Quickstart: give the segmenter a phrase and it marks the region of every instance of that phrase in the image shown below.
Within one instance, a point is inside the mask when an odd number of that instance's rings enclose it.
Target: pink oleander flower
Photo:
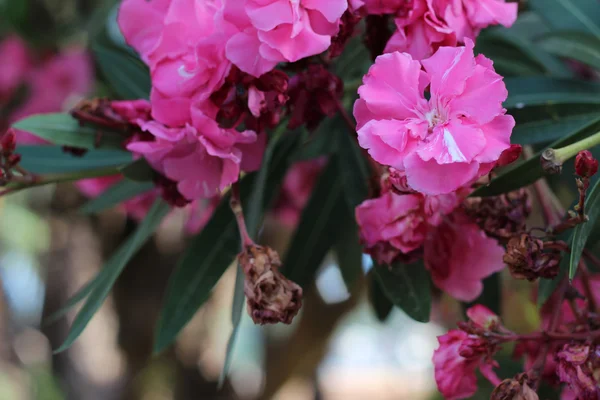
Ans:
[[[231,65],[225,57],[225,49],[227,36],[214,22],[215,15],[221,7],[220,0],[199,1],[159,0],[155,1],[137,0],[125,0],[121,5],[118,19],[119,25],[128,43],[139,52],[142,58],[150,66],[152,81],[152,112],[155,119],[172,127],[185,125],[190,119],[190,105],[205,101],[223,84]]]
[[[429,234],[424,245],[424,256],[425,266],[430,272],[435,285],[455,298],[462,301],[473,301],[483,292],[483,279],[503,269],[505,265],[503,261],[504,249],[494,239],[487,237],[479,227],[459,213],[454,213],[451,217],[446,219]]]
[[[468,40],[464,47],[442,47],[431,57],[420,62],[413,60],[410,55],[396,52],[379,56],[363,80],[363,84],[358,90],[360,97],[354,105],[354,115],[357,121],[359,143],[378,162],[406,173],[408,185],[414,190],[430,195],[450,193],[475,181],[489,172],[505,149],[510,148],[510,138],[515,122],[502,106],[508,94],[502,77],[495,72],[491,61],[481,55],[474,57],[472,41]],[[424,96],[424,90],[428,86],[431,96],[428,101]]]
[[[561,350],[557,352],[556,357],[558,361],[557,374],[561,382],[567,383],[569,388],[576,395],[578,399],[589,400],[600,398],[600,382],[597,380],[600,375],[600,347],[587,344],[565,344]]]
[[[177,190],[189,201],[201,198],[211,198],[231,184],[237,181],[241,170],[252,171],[259,168],[265,143],[265,135],[258,135],[252,131],[239,132],[234,129],[223,129],[218,126],[217,122],[195,107],[192,111],[191,122],[180,128],[170,128],[154,120],[148,121],[139,120],[137,123],[141,130],[149,134],[134,138],[127,146],[128,150],[144,156],[154,169],[177,184]]]
[[[474,41],[482,29],[492,25],[500,24],[506,27],[511,27],[517,17],[518,3],[507,3],[503,0],[413,0],[408,4],[393,4],[401,1],[388,1],[389,6],[383,10],[396,15],[395,22],[397,29],[386,45],[385,53],[396,51],[409,53],[416,59],[422,59],[430,56],[441,46],[451,46],[464,43],[469,39]]]
[[[500,380],[492,369],[498,365],[491,357],[494,351],[483,339],[460,330],[451,330],[446,334],[438,337],[439,347],[434,351],[433,360],[435,371],[435,379],[439,390],[447,400],[455,400],[469,398],[477,391],[477,381],[476,372],[477,368],[491,382],[495,385],[499,384]]]
[[[279,62],[294,62],[304,58],[324,52],[331,45],[331,39],[337,32],[341,17],[348,7],[348,0],[223,0],[224,7],[220,15],[223,21],[220,25],[229,27],[235,32],[228,41],[226,50],[227,58],[243,71],[256,77],[274,68]]]
[[[415,0],[363,0],[365,9],[367,14],[374,14],[378,15],[385,14],[404,14],[409,12],[414,6]]]
[[[320,158],[318,159],[298,162],[291,166],[285,177],[282,185],[280,194],[273,212],[274,216],[283,223],[290,226],[296,226],[299,221],[302,212],[309,199],[317,179],[323,168],[326,162],[326,158]]]
[[[11,97],[20,85],[25,83],[26,78],[32,66],[32,61],[26,44],[19,38],[15,36],[9,36],[0,42],[0,105],[9,101]]]

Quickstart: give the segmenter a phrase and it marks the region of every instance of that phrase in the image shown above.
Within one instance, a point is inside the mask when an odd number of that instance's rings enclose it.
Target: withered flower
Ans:
[[[468,216],[489,236],[502,240],[507,240],[525,229],[526,220],[531,211],[531,205],[529,193],[526,189],[521,189],[497,196],[489,197],[477,197],[467,198],[463,203],[463,208]]]
[[[530,386],[527,374],[519,374],[513,379],[507,379],[501,382],[494,390],[490,398],[492,400],[539,400],[539,398],[535,391]]]
[[[272,324],[280,322],[290,324],[301,307],[302,301],[302,290],[300,286],[284,277],[279,271],[281,263],[278,253],[269,247],[256,245],[246,247],[245,251],[238,255],[238,260],[246,276],[244,287],[245,294],[247,298],[247,306],[248,312],[255,324]]]
[[[555,278],[558,274],[559,263],[561,258],[560,251],[552,248],[544,248],[544,241],[534,237],[529,234],[524,233],[513,237],[509,240],[503,260],[508,266],[513,277],[517,279],[525,279],[533,281],[540,277],[550,279]]]

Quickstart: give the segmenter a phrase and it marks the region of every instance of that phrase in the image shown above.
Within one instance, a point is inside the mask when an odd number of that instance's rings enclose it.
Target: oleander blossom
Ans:
[[[363,80],[363,84],[358,90],[360,97],[355,103],[354,114],[357,121],[359,145],[366,149],[375,161],[406,173],[408,185],[415,190],[428,195],[448,194],[471,183],[490,172],[503,151],[510,147],[510,138],[515,122],[502,106],[508,94],[502,77],[495,72],[491,61],[483,56],[474,57],[472,41],[467,39],[466,45],[461,47],[442,47],[431,57],[420,62],[415,60],[408,54],[396,52],[379,56]],[[424,90],[429,86],[430,100],[424,98]]]
[[[256,77],[272,69],[280,62],[292,62],[324,52],[331,44],[331,38],[337,34],[341,17],[348,7],[348,0],[223,0],[224,6],[220,14],[222,22],[218,24],[234,32],[227,41],[226,50],[227,58],[243,71]]]
[[[357,222],[360,228],[360,237],[365,252],[371,255],[377,263],[391,265],[396,261],[412,262],[422,256],[425,268],[429,271],[435,285],[455,298],[464,301],[472,301],[480,295],[483,289],[482,280],[505,267],[502,258],[504,250],[495,240],[490,238],[473,222],[466,217],[458,207],[462,198],[456,193],[436,196],[425,196],[419,193],[399,194],[391,190],[385,192],[379,197],[365,201],[357,207],[355,213]],[[410,265],[406,268],[419,268],[419,265]]]
[[[229,185],[237,181],[240,171],[253,171],[259,168],[266,139],[264,134],[258,135],[253,131],[248,130],[240,132],[234,129],[222,129],[213,118],[197,108],[192,109],[191,122],[180,128],[170,128],[157,121],[139,119],[135,122],[145,134],[134,136],[127,146],[128,150],[143,156],[155,170],[176,183],[178,192],[189,201],[216,196]]]
[[[481,31],[488,26],[499,25],[510,27],[517,19],[518,3],[507,3],[503,0],[371,0],[366,2],[367,12],[377,14],[394,14],[396,30],[390,39],[385,49],[386,53],[396,51],[409,53],[416,59],[421,59],[431,56],[439,46],[452,46],[465,43],[467,39],[474,41]]]
[[[129,45],[136,49],[142,58],[151,67],[152,89],[151,97],[153,118],[172,127],[185,125],[191,118],[191,108],[198,103],[204,102],[223,84],[231,66],[225,55],[225,50],[228,33],[215,23],[215,16],[222,6],[221,0],[186,1],[176,0],[126,0],[121,4],[118,19],[119,25]]]
[[[434,351],[433,360],[435,371],[435,379],[439,390],[446,400],[456,400],[470,398],[477,390],[477,383],[476,370],[479,369],[483,376],[495,385],[500,384],[500,380],[492,369],[498,366],[497,362],[492,359],[493,351],[484,340],[474,335],[470,335],[461,330],[451,330],[444,335],[438,337],[439,347]]]

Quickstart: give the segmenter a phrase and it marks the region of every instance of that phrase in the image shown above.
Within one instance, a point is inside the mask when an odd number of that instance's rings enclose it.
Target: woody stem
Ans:
[[[236,218],[236,220],[241,239],[242,249],[254,245],[254,241],[250,237],[248,233],[242,207],[241,200],[240,201],[239,183],[237,182],[232,185],[231,190],[231,195],[229,203],[230,207]]]

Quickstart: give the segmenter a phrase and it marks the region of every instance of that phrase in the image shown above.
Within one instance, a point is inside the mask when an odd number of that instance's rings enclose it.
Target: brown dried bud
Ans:
[[[598,160],[595,159],[592,154],[589,150],[585,150],[579,152],[576,157],[575,162],[575,170],[577,175],[583,178],[589,178],[598,172]]]
[[[540,277],[550,279],[557,277],[559,264],[561,257],[560,251],[551,248],[545,250],[543,241],[525,233],[510,239],[507,245],[506,252],[503,259],[508,266],[512,276],[517,279],[525,279],[533,281]]]
[[[238,255],[238,260],[246,276],[244,287],[247,303],[248,312],[255,324],[272,324],[280,322],[290,324],[302,305],[302,290],[298,285],[284,277],[279,271],[281,263],[278,253],[268,247],[255,245],[246,247],[245,251]]]
[[[541,164],[544,171],[550,174],[559,174],[562,170],[562,161],[557,160],[556,153],[554,149],[546,149],[542,154],[540,158]]]
[[[539,398],[535,391],[529,387],[527,374],[519,374],[513,379],[507,379],[503,381],[496,387],[492,393],[490,400],[539,400]]]
[[[516,234],[523,231],[525,227],[526,220],[531,211],[531,204],[529,196],[529,192],[525,189],[521,189],[498,196],[490,197],[477,197],[467,198],[463,203],[463,208],[468,216],[485,231],[487,235],[502,240],[507,240]]]

